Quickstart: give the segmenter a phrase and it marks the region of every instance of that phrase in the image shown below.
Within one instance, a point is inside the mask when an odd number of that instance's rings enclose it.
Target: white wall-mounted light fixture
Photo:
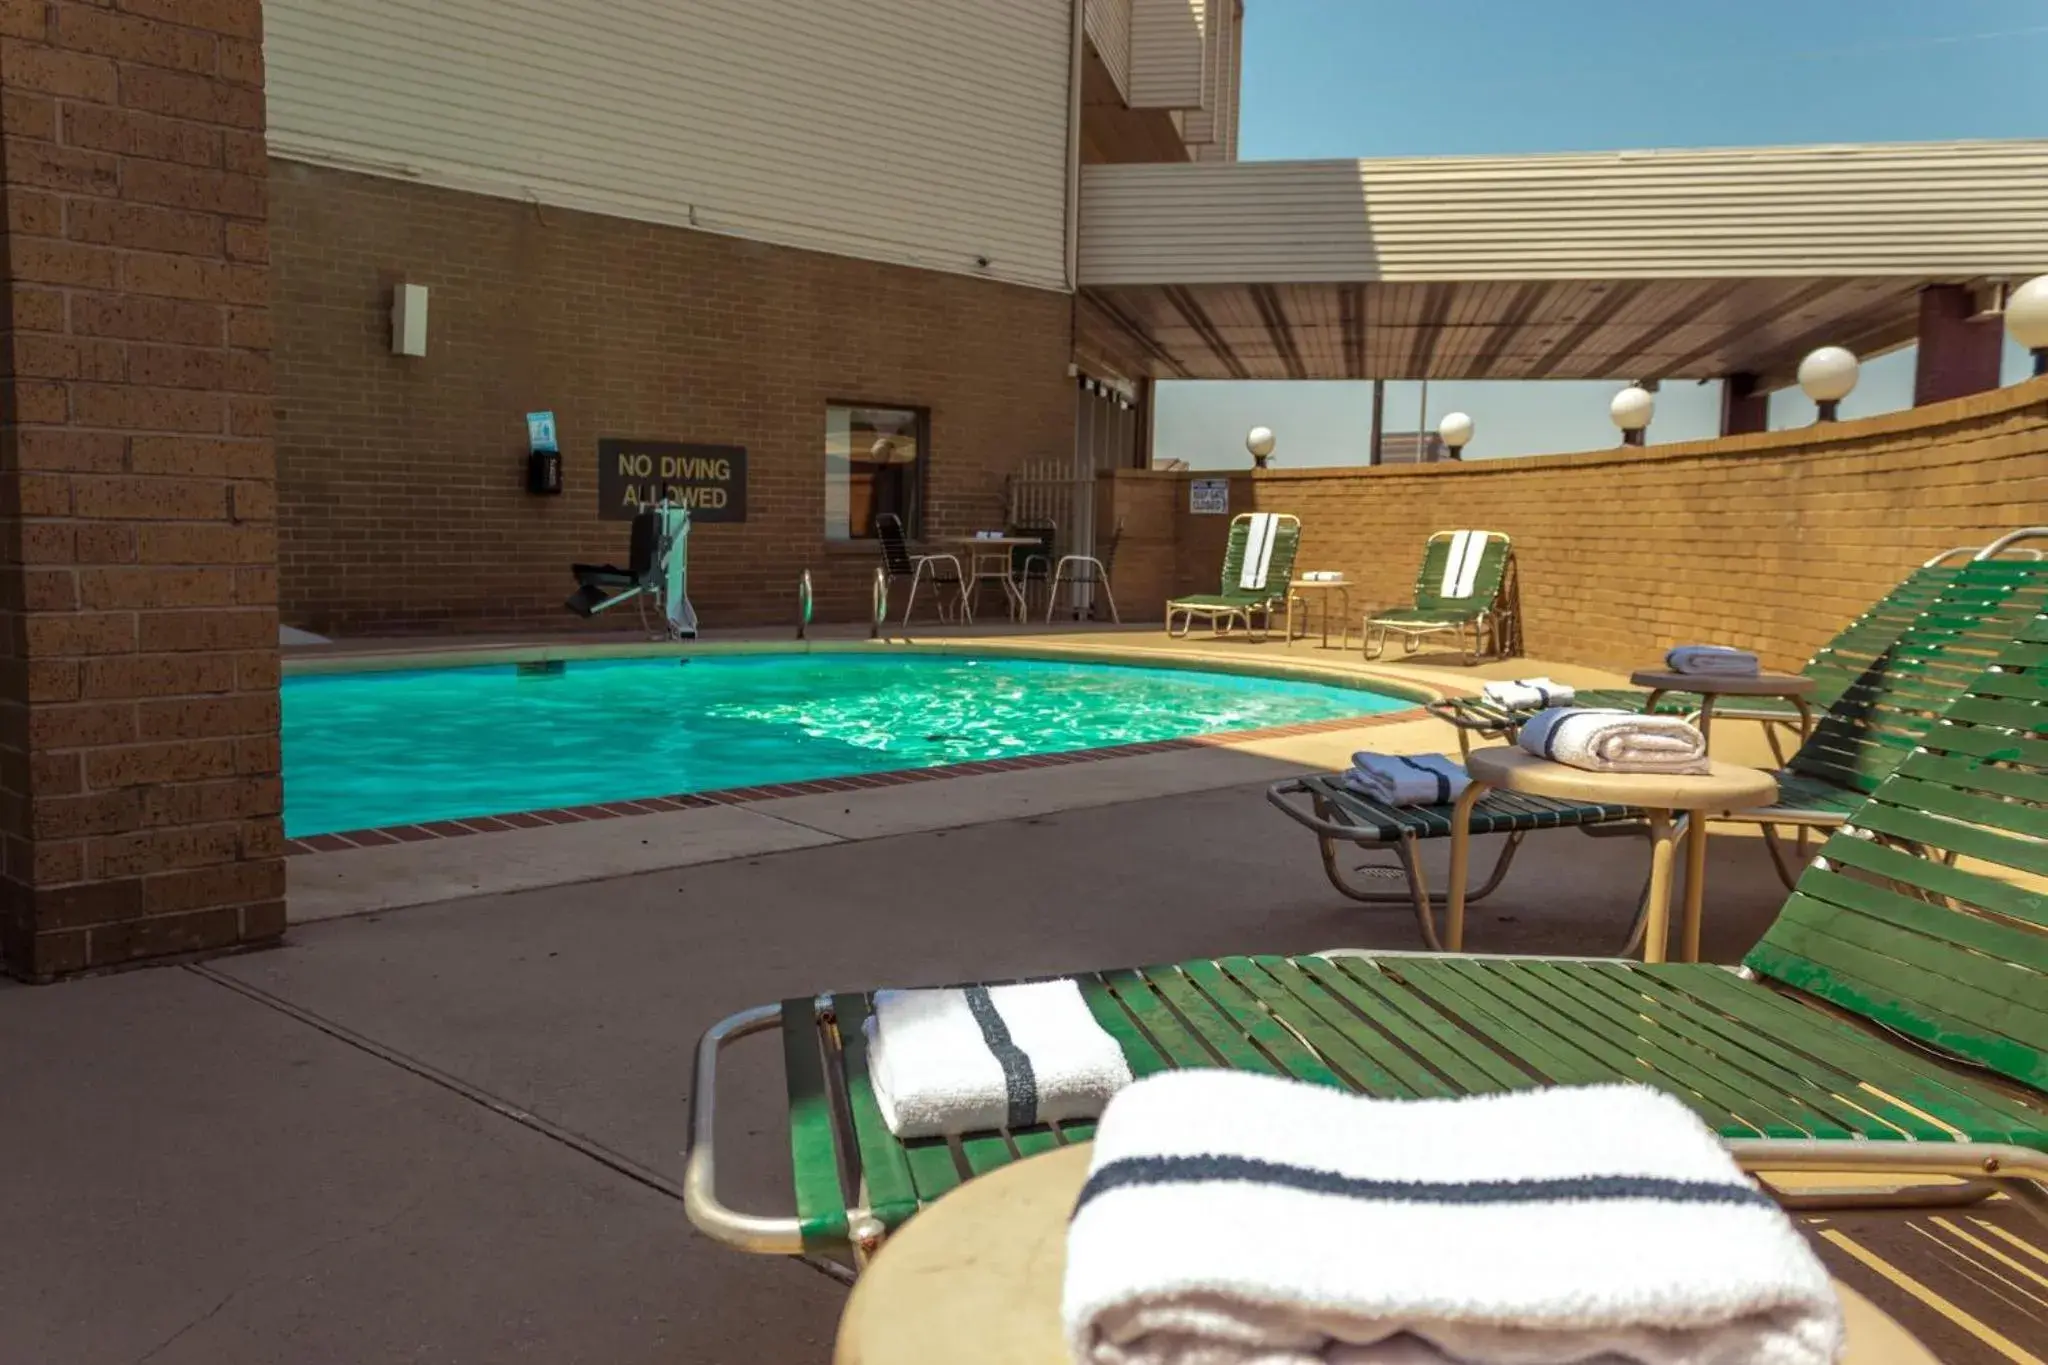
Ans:
[[[1644,432],[1654,416],[1655,402],[1653,395],[1642,387],[1633,385],[1618,392],[1610,402],[1610,418],[1621,431],[1624,445],[1639,446],[1645,443]]]
[[[2033,371],[2036,376],[2048,374],[2048,274],[2029,279],[2012,290],[2005,301],[2005,324],[2014,341],[2030,352],[2033,359]]]
[[[392,351],[398,355],[419,357],[427,354],[428,286],[401,283],[394,286],[391,311]]]
[[[1824,346],[1809,353],[1800,363],[1795,374],[1800,388],[1817,406],[1817,422],[1835,421],[1839,402],[1855,388],[1860,372],[1860,365],[1855,355],[1844,347]]]
[[[1253,457],[1255,468],[1263,469],[1267,468],[1276,445],[1275,435],[1269,427],[1256,426],[1249,431],[1246,438],[1246,448]]]
[[[1446,415],[1439,423],[1438,434],[1445,444],[1452,460],[1462,460],[1462,449],[1468,444],[1474,433],[1475,423],[1467,413],[1453,412]]]

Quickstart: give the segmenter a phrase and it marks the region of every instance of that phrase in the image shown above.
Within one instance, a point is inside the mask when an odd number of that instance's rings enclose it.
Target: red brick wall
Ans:
[[[2048,378],[1876,418],[1714,440],[1546,457],[1371,469],[1284,469],[1231,475],[1230,509],[1291,512],[1304,521],[1299,568],[1344,570],[1358,611],[1408,600],[1428,533],[1465,527],[1501,530],[1514,537],[1519,564],[1526,650],[1544,660],[1640,667],[1672,643],[1701,639],[1759,650],[1771,665],[1792,669],[1919,562],[1954,545],[1982,544],[2006,530],[2048,521]],[[1144,472],[1114,475],[1114,505],[1128,527],[1115,578],[1125,617],[1158,620],[1169,593],[1215,590],[1229,518],[1188,515],[1186,480],[1193,475]]]
[[[353,634],[484,627],[571,628],[569,562],[622,558],[628,525],[596,518],[595,445],[601,435],[745,445],[750,461],[747,523],[697,525],[690,546],[690,593],[708,627],[794,620],[797,575],[812,570],[820,619],[857,619],[865,610],[874,549],[829,549],[822,535],[824,408],[830,398],[931,408],[930,530],[957,534],[996,524],[1005,472],[1073,449],[1068,299],[1062,295],[282,162],[272,162],[284,619],[297,626]],[[523,492],[526,411],[555,411],[565,452],[566,493],[542,498]],[[390,354],[388,304],[397,282],[430,287],[428,354],[418,359]]]
[[[5,414],[0,423],[0,612],[5,619],[0,700],[1,955],[12,973],[39,978],[161,954],[261,941],[283,932],[266,209],[260,0],[0,0],[0,123],[4,123]]]

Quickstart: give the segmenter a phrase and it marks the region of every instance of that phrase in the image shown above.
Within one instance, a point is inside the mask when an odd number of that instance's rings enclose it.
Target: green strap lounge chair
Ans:
[[[1788,887],[1796,880],[1798,855],[1788,852],[1778,832],[1782,828],[1802,831],[1795,843],[1803,855],[1805,831],[1836,827],[1906,755],[1925,731],[2032,615],[2048,604],[2048,563],[1982,559],[1947,570],[1918,613],[1831,703],[1785,770],[1778,771],[1779,799],[1771,808],[1715,815],[1716,820],[1760,825],[1775,866]],[[1444,899],[1428,889],[1417,856],[1420,841],[1450,835],[1452,805],[1390,807],[1350,791],[1338,772],[1285,779],[1269,787],[1268,801],[1316,836],[1326,876],[1337,891],[1361,904],[1412,906],[1424,943],[1433,950],[1459,950],[1463,944],[1443,941],[1434,919]],[[1471,814],[1473,833],[1506,835],[1492,869],[1467,897],[1474,902],[1499,888],[1528,832],[1570,826],[1594,837],[1640,833],[1640,813],[1625,807],[1589,804],[1494,791],[1483,795]],[[1399,890],[1376,880],[1386,872],[1370,863],[1346,868],[1352,847],[1371,853],[1392,852],[1407,884]],[[1632,952],[1645,926],[1639,913],[1620,952]]]
[[[2048,620],[2034,619],[1824,847],[1739,971],[1707,964],[1342,952],[1300,957],[1248,955],[1080,975],[1084,994],[1139,1076],[1186,1065],[1243,1068],[1381,1097],[1450,1096],[1626,1080],[1658,1086],[1688,1104],[1751,1172],[1855,1172],[1911,1181],[1957,1176],[1969,1183],[1945,1191],[1957,1201],[1998,1188],[2048,1219],[2048,1058],[2048,786]],[[862,1029],[872,996],[850,991],[798,998],[737,1013],[707,1031],[698,1048],[685,1200],[690,1219],[707,1235],[756,1252],[864,1258],[895,1228],[972,1176],[1092,1136],[1086,1121],[903,1143],[887,1133],[869,1085]],[[795,1212],[776,1216],[740,1215],[717,1198],[714,1134],[719,1054],[737,1037],[779,1028],[788,1088]],[[1931,1196],[1921,1191],[1830,1191],[1844,1205]]]
[[[1197,617],[1207,620],[1218,635],[1239,621],[1254,640],[1264,640],[1275,606],[1288,610],[1294,565],[1299,545],[1301,522],[1291,514],[1243,513],[1232,519],[1218,593],[1193,595],[1169,600],[1165,607],[1168,634],[1183,637],[1189,634]],[[1254,523],[1261,517],[1270,517],[1271,549],[1262,585],[1245,587],[1247,558],[1253,554]],[[1175,617],[1180,617],[1180,629],[1175,629]]]
[[[1927,561],[1850,623],[1809,659],[1800,672],[1816,682],[1808,706],[1822,709],[1841,696],[1873,662],[1883,656],[1954,578],[1962,561],[1980,552],[1978,546],[1952,549]],[[1511,739],[1535,710],[1503,707],[1478,696],[1443,699],[1425,706],[1431,714],[1458,727],[1461,749],[1477,738]],[[1799,737],[1801,716],[1791,701],[1770,697],[1725,698],[1715,707],[1715,718],[1759,721],[1780,764],[1788,759],[1781,732]],[[1640,711],[1653,694],[1637,688],[1579,689],[1574,705]],[[1698,714],[1702,700],[1696,693],[1672,692],[1658,698],[1657,712],[1690,717]]]
[[[1470,661],[1476,663],[1483,653],[1502,658],[1509,654],[1515,628],[1512,543],[1506,534],[1490,531],[1439,531],[1429,538],[1416,583],[1413,606],[1369,614],[1364,621],[1364,657],[1377,660],[1384,652],[1389,634],[1402,637],[1404,653],[1415,653],[1423,639],[1437,633],[1456,633]]]

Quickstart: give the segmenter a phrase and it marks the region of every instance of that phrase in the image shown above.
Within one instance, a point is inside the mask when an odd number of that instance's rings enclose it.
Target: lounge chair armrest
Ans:
[[[691,1098],[690,1137],[684,1180],[684,1205],[689,1220],[702,1234],[743,1250],[765,1254],[800,1255],[804,1250],[799,1220],[793,1216],[763,1216],[742,1213],[727,1207],[717,1198],[715,1168],[716,1092],[718,1054],[727,1044],[739,1038],[781,1025],[782,1006],[771,1004],[744,1010],[720,1021],[707,1030],[698,1043]]]

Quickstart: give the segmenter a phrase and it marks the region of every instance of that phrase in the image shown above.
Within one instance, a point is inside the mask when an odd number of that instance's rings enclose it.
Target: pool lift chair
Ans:
[[[673,640],[695,639],[698,632],[697,616],[687,596],[687,545],[690,528],[690,509],[666,501],[643,508],[633,517],[627,566],[572,564],[571,570],[580,587],[565,605],[573,612],[588,619],[631,600],[636,603],[644,626],[654,628],[647,611],[653,604],[661,614],[666,638]]]

